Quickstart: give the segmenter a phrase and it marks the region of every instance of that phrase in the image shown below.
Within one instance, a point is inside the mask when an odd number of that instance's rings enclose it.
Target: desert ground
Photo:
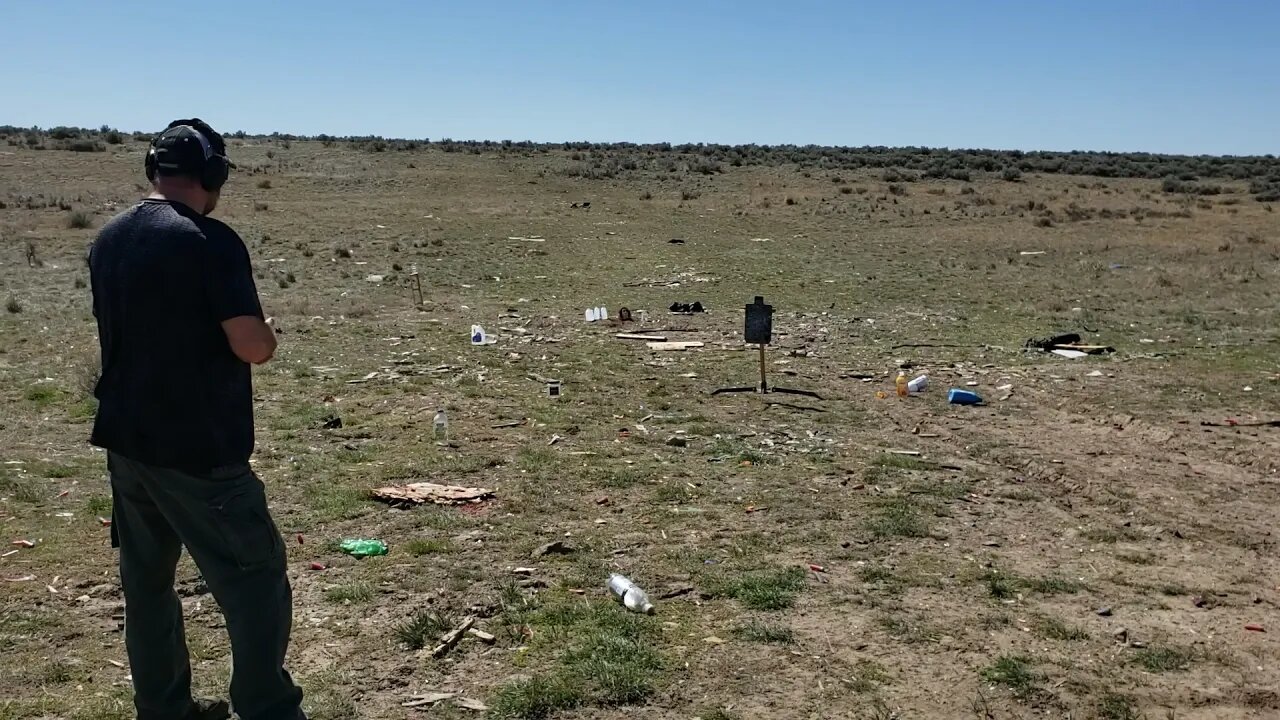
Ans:
[[[1280,717],[1280,475],[1279,338],[1280,216],[1245,178],[1196,178],[1214,191],[1151,179],[1040,172],[974,172],[968,181],[835,165],[819,153],[739,165],[673,149],[374,143],[248,137],[229,140],[235,170],[216,214],[246,239],[266,311],[278,319],[280,352],[254,374],[259,472],[287,543],[296,608],[289,662],[315,720],[447,718],[738,718],[1224,720]],[[144,195],[143,139],[127,135],[80,153],[52,139],[12,137],[0,150],[0,558],[0,719],[124,720],[132,716],[103,452],[88,446],[97,358],[84,252],[103,222]],[[220,611],[186,557],[178,579],[198,690],[225,697],[230,658]],[[743,342],[743,306],[758,295],[774,306],[769,382],[822,396],[711,392],[758,382],[758,353]],[[371,488],[423,481],[488,489],[492,499],[460,505],[392,505],[370,496]],[[1072,359],[1023,346],[1027,339],[1068,332],[1115,351]],[[650,593],[654,615],[629,614],[604,589],[610,572],[624,573]],[[381,538],[390,553],[360,560],[337,549],[344,538]],[[900,368],[930,377],[927,391],[901,399],[893,386]],[[616,336],[640,331],[704,345],[680,352]],[[433,657],[439,638],[470,617],[479,631]],[[632,323],[584,321],[590,306],[632,310]],[[985,405],[948,405],[949,388],[977,391]],[[698,301],[708,313],[671,315],[669,305]],[[471,325],[481,324],[495,343],[472,346]],[[432,417],[445,409],[449,435],[436,438]],[[562,397],[548,398],[546,379],[563,381]]]

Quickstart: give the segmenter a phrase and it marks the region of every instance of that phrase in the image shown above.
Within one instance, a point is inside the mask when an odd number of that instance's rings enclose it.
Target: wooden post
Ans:
[[[760,344],[759,347],[760,371],[760,378],[759,393],[767,393],[768,389],[766,377],[766,369],[765,348],[765,344]]]
[[[419,273],[415,272],[410,275],[412,284],[409,288],[413,291],[413,295],[415,302],[415,306],[422,306],[424,301]]]

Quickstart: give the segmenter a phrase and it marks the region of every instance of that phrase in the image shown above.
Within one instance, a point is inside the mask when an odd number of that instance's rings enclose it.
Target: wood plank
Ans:
[[[619,333],[614,336],[618,339],[629,340],[639,340],[659,342],[664,342],[668,339],[662,335],[631,333]]]
[[[476,620],[475,616],[469,616],[463,620],[461,624],[442,637],[439,644],[431,651],[431,656],[438,659],[448,653],[451,648],[471,629]]]
[[[667,351],[682,351],[692,348],[700,348],[704,346],[704,342],[692,341],[674,341],[672,342],[648,342],[647,347],[652,350]]]

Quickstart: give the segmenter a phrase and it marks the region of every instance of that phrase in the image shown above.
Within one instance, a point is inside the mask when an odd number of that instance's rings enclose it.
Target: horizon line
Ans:
[[[932,145],[918,145],[786,143],[691,141],[565,140],[463,139],[448,137],[393,137],[376,134],[338,135],[323,132],[314,134],[274,131],[267,133],[238,129],[230,132],[219,132],[224,138],[285,139],[292,141],[335,141],[352,142],[378,140],[389,142],[436,144],[452,143],[468,145],[565,146],[560,149],[582,149],[569,147],[575,145],[604,146],[632,146],[646,148],[666,145],[673,149],[685,147],[789,149],[869,150],[923,150],[956,153],[997,153],[1122,156],[1142,155],[1175,158],[1197,158],[1276,159],[1276,153],[1230,154],[1200,153],[1177,153],[1143,150],[1034,149]],[[124,130],[105,124],[95,127],[70,125],[30,126],[0,124],[0,130],[46,133],[60,129],[101,134],[112,131],[133,136],[156,136],[160,131]]]

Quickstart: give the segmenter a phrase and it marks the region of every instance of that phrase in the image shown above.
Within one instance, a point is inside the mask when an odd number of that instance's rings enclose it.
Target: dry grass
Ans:
[[[300,141],[284,146],[250,138],[231,145],[238,166],[259,174],[233,177],[217,214],[248,239],[266,309],[282,319],[278,358],[255,372],[259,470],[289,545],[297,609],[291,660],[315,718],[403,718],[410,692],[462,687],[506,717],[725,716],[972,717],[978,704],[993,718],[1030,716],[1048,708],[1082,717],[1163,717],[1163,707],[1210,716],[1267,717],[1266,693],[1280,682],[1263,635],[1241,631],[1244,622],[1280,627],[1272,581],[1278,437],[1273,429],[1200,426],[1201,421],[1269,420],[1277,406],[1275,217],[1230,180],[1201,179],[1224,190],[1208,207],[1160,190],[1160,181],[975,174],[971,183],[844,168],[712,165],[677,156],[597,179],[591,150],[497,157],[501,150],[379,152]],[[139,140],[100,153],[10,147],[22,196],[1,196],[0,234],[41,238],[38,268],[12,243],[0,269],[9,312],[1,314],[0,512],[8,537],[37,543],[0,560],[5,589],[0,596],[0,717],[128,718],[123,648],[112,617],[120,603],[102,514],[109,512],[101,455],[86,449],[95,329],[82,278],[85,230],[68,228],[57,197],[87,208],[131,202]],[[754,383],[756,355],[741,351],[741,306],[760,293],[777,307],[771,381],[825,396],[709,396],[713,388]],[[368,499],[370,486],[422,479],[495,488],[499,499],[476,507],[393,509]],[[188,598],[197,686],[223,693],[228,659],[215,603]],[[649,326],[707,347],[673,354],[613,338],[618,326],[581,322],[583,306],[648,310]],[[440,609],[478,616],[497,643],[466,639],[442,662],[415,655],[441,631]],[[1076,361],[1020,349],[1027,338],[1069,330],[1118,352]],[[655,596],[656,617],[635,617],[604,597],[603,582],[611,571],[626,572]],[[357,561],[331,549],[343,537],[381,537],[391,555]],[[891,382],[901,362],[932,377],[928,393],[898,401]],[[986,407],[947,406],[944,392],[973,382]],[[450,443],[432,440],[430,418],[442,406],[451,415]],[[670,317],[667,305],[699,300],[710,314]],[[427,303],[419,310],[402,280],[419,271]],[[531,559],[531,550],[558,538],[573,552]],[[478,322],[499,342],[473,348],[466,331]],[[564,379],[564,397],[554,402],[534,376]],[[1118,646],[1111,633],[1122,624],[1145,648]],[[197,570],[184,560],[178,580],[194,588]],[[1231,693],[1184,693],[1184,680]]]

